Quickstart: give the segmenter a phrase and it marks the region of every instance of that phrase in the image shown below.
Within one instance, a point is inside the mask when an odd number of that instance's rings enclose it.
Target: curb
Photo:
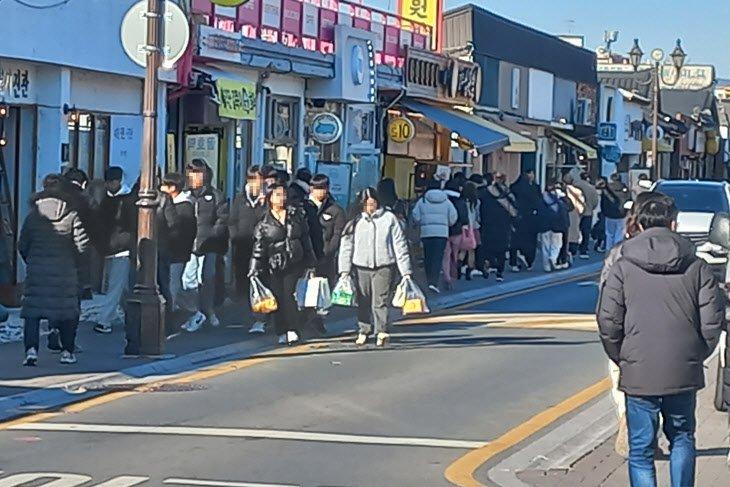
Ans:
[[[230,359],[244,359],[276,349],[276,345],[268,343],[262,347],[259,341],[245,340],[239,342],[183,355],[179,357],[155,361],[112,372],[92,376],[6,397],[0,399],[0,423],[15,419],[30,414],[55,410],[73,403],[112,392],[114,387],[132,387],[160,380],[161,376],[176,375],[223,362]],[[594,274],[602,268],[602,261],[582,266],[558,273],[541,275],[499,285],[480,288],[431,299],[429,303],[432,311],[443,310],[453,307],[550,284],[556,284]],[[343,318],[328,324],[331,335],[341,335],[355,330],[353,318]]]

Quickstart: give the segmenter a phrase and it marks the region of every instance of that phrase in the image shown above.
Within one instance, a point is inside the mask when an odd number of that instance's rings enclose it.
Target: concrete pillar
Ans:
[[[35,188],[40,189],[45,175],[60,171],[62,165],[61,154],[63,144],[69,144],[69,134],[67,124],[67,117],[63,113],[63,107],[70,99],[71,73],[69,68],[50,66],[38,67],[39,89],[37,90],[38,96],[37,121],[36,165]]]

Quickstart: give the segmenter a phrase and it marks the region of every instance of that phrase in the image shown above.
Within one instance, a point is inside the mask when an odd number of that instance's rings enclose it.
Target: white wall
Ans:
[[[142,109],[143,83],[141,79],[88,71],[73,70],[71,74],[71,87],[69,104],[80,110],[90,110],[112,114],[140,114]]]
[[[122,47],[119,34],[123,17],[136,0],[73,0],[64,5],[48,9],[32,9],[12,1],[0,1],[0,19],[2,19],[2,43],[0,43],[0,56],[5,57],[30,60],[120,74],[143,77],[143,69],[132,62],[126,55]],[[41,5],[47,1],[40,2],[36,0],[32,3]]]
[[[553,118],[553,100],[554,78],[553,74],[532,68],[529,70],[528,93],[528,117],[533,119],[551,121]]]

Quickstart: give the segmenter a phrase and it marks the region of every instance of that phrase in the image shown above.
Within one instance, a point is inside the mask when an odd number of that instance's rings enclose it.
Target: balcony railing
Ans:
[[[346,25],[380,34],[375,44],[375,59],[377,63],[399,67],[403,66],[405,46],[410,46],[423,49],[430,49],[433,32],[429,26],[404,19],[397,15],[355,3],[333,0],[250,0],[245,4],[238,7],[223,7],[212,4],[210,0],[191,0],[192,13],[205,16],[208,25],[230,32],[239,32],[246,37],[326,53],[335,53],[334,25]]]

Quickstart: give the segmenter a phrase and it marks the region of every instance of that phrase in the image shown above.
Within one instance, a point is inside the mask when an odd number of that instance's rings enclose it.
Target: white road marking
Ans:
[[[11,430],[71,432],[138,434],[225,437],[232,438],[252,438],[282,440],[361,444],[464,449],[472,449],[484,447],[488,443],[481,441],[458,440],[429,438],[377,436],[279,430],[232,428],[166,426],[120,425],[91,424],[77,423],[23,423],[7,428]]]
[[[149,479],[149,477],[131,476],[119,476],[97,485],[95,487],[130,487],[144,483]]]
[[[256,483],[221,481],[216,481],[192,479],[173,478],[163,480],[164,484],[192,486],[227,487],[301,487],[297,485],[285,484]]]
[[[0,487],[16,487],[25,485],[31,482],[36,482],[40,480],[45,480],[45,483],[37,484],[33,484],[39,487],[78,487],[92,480],[91,477],[84,475],[61,473],[49,473],[27,473],[17,474],[0,480]]]

